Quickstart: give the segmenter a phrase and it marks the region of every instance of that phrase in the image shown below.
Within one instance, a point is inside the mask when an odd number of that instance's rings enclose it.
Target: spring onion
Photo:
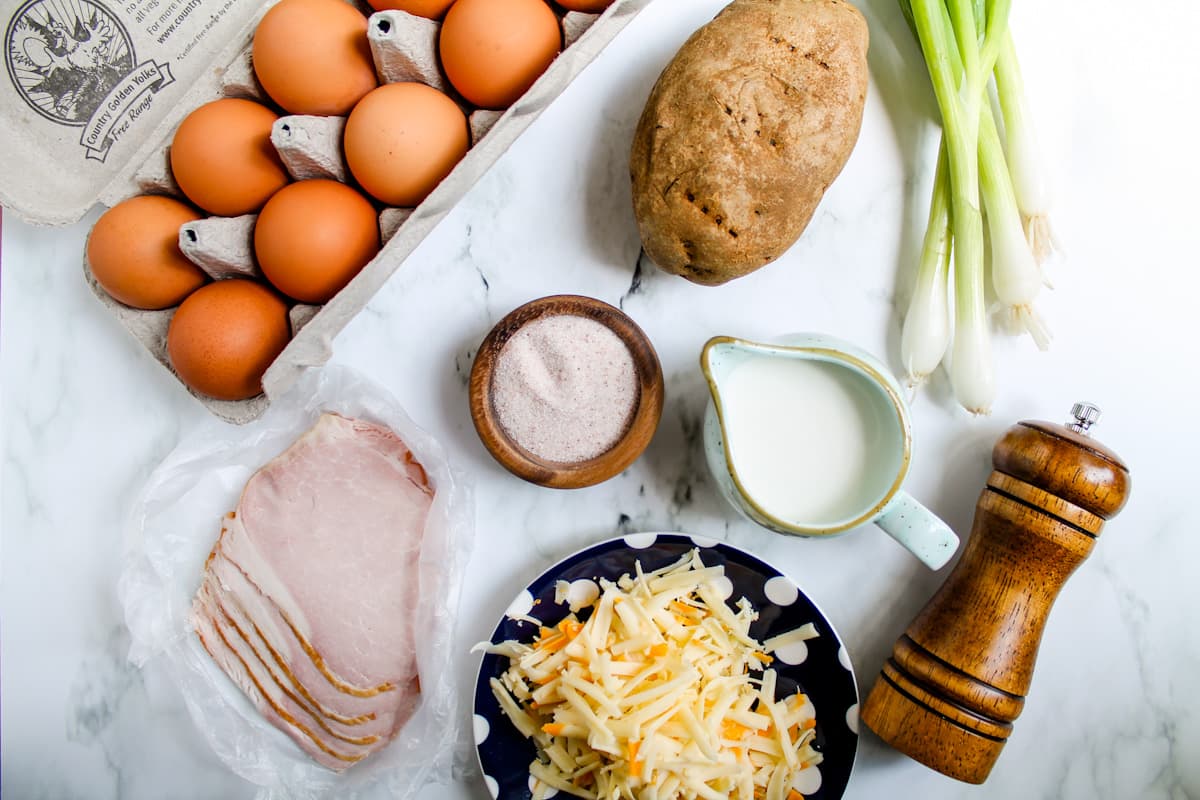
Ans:
[[[1034,306],[1034,301],[1044,282],[1042,271],[1026,238],[1013,186],[1009,175],[995,122],[990,113],[982,116],[980,139],[981,185],[985,202],[992,255],[992,283],[997,296],[1007,314],[1006,323],[1015,330],[1028,331],[1042,351],[1048,348],[1050,335]]]
[[[1033,304],[1045,278],[1039,265],[1054,243],[1046,217],[1046,190],[1037,166],[1034,139],[1022,96],[1023,87],[1007,22],[1012,0],[900,0],[901,7],[921,46],[942,119],[944,131],[929,218],[914,293],[904,324],[900,348],[911,385],[920,384],[944,357],[951,334],[946,326],[951,246],[953,255],[954,325],[950,375],[956,399],[972,413],[989,413],[994,393],[985,287],[985,219],[991,247],[992,284],[1006,317],[1044,349],[1050,337]],[[994,76],[1005,133],[1003,139],[987,93]]]
[[[918,386],[939,366],[949,345],[951,336],[948,297],[948,280],[951,260],[952,234],[950,222],[950,188],[946,148],[942,146],[939,153],[932,198],[916,284],[902,330],[901,355],[911,386]]]
[[[1007,135],[1004,149],[1010,169],[1011,178],[1028,243],[1038,263],[1042,264],[1058,245],[1049,221],[1049,191],[1041,164],[1041,159],[1034,126],[1027,109],[1023,82],[1011,34],[1006,36],[995,68],[995,84],[1004,126]]]

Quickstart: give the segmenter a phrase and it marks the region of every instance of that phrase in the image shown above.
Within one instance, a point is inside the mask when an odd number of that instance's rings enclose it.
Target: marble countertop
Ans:
[[[631,133],[651,83],[685,37],[723,4],[718,0],[656,0],[544,114],[423,244],[336,341],[334,361],[363,371],[390,389],[419,423],[437,436],[477,487],[477,532],[460,611],[460,682],[465,702],[477,661],[466,649],[491,631],[495,614],[531,577],[578,547],[625,531],[682,530],[729,540],[784,568],[820,604],[847,641],[862,691],[868,690],[893,642],[942,580],[873,527],[828,542],[783,539],[742,520],[718,497],[696,437],[707,394],[696,361],[701,346],[714,333],[763,339],[794,330],[823,331],[855,342],[897,366],[898,327],[924,222],[937,131],[922,65],[892,0],[863,2],[872,27],[872,81],[861,141],[800,243],[776,264],[720,289],[696,287],[640,261],[626,172]],[[1200,798],[1200,581],[1189,463],[1197,448],[1197,263],[1195,113],[1183,92],[1200,72],[1200,53],[1190,44],[1200,16],[1190,0],[1161,0],[1143,13],[1115,0],[1098,0],[1082,15],[1069,0],[1016,3],[1014,24],[1058,199],[1055,217],[1068,257],[1054,265],[1044,310],[1057,334],[1051,351],[1040,354],[1029,340],[1000,339],[995,349],[1000,395],[990,418],[972,418],[955,407],[942,373],[914,400],[915,460],[906,488],[965,534],[999,433],[1019,418],[1062,420],[1074,400],[1092,399],[1106,411],[1095,436],[1121,454],[1133,472],[1133,498],[1065,588],[1049,621],[1028,704],[989,782],[980,788],[962,785],[915,764],[865,732],[847,798]],[[115,591],[129,506],[151,469],[209,415],[100,307],[80,275],[80,252],[92,215],[63,229],[38,229],[5,214],[0,342],[0,427],[3,453],[0,584],[3,797],[8,798],[250,798],[255,790],[220,764],[195,728],[176,690],[162,676],[127,664],[128,637]],[[592,489],[560,493],[521,483],[490,460],[469,423],[465,384],[475,347],[500,316],[527,300],[561,291],[591,295],[622,307],[650,334],[663,363],[668,392],[661,427],[644,456],[623,475]],[[422,800],[487,797],[477,774],[424,789]]]

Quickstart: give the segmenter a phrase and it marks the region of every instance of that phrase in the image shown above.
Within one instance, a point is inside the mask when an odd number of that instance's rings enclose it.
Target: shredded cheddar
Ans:
[[[739,741],[751,732],[750,729],[732,720],[727,719],[723,721],[721,730],[723,738],[736,741]]]
[[[720,798],[739,800],[804,800],[793,787],[797,771],[821,762],[821,754],[813,748],[816,723],[813,706],[802,693],[776,699],[776,672],[771,668],[773,647],[813,638],[817,633],[811,624],[758,643],[748,632],[758,614],[744,597],[732,605],[724,601],[728,588],[723,567],[706,567],[696,549],[672,565],[646,573],[640,564],[617,581],[599,580],[600,594],[590,606],[578,608],[553,627],[541,627],[532,645],[513,640],[483,647],[509,659],[509,668],[490,684],[503,711],[522,734],[536,743],[539,757],[530,765],[534,800],[541,800],[554,789],[586,800]],[[565,602],[565,591],[559,591],[555,602]]]
[[[640,742],[636,741],[630,741],[627,746],[628,750],[629,774],[631,778],[640,779],[642,776],[644,762],[638,759],[638,754],[640,746]]]

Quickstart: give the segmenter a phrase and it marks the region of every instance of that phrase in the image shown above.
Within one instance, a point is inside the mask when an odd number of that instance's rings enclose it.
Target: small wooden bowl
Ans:
[[[474,425],[485,447],[502,466],[524,480],[546,487],[564,489],[582,488],[600,483],[620,473],[637,459],[649,443],[660,421],[663,403],[663,375],[656,352],[645,334],[632,319],[615,307],[588,297],[569,295],[558,295],[535,300],[516,309],[499,322],[483,341],[475,358],[470,378],[469,399]],[[492,381],[497,358],[508,340],[523,326],[540,318],[559,315],[575,315],[599,322],[616,334],[627,347],[633,359],[638,388],[634,414],[624,435],[608,451],[590,460],[574,463],[553,462],[539,458],[509,438],[497,419],[492,396]]]

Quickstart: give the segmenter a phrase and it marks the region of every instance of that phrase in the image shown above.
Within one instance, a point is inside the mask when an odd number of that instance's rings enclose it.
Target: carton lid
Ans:
[[[133,176],[190,109],[219,95],[223,70],[248,44],[258,17],[273,3],[256,0],[0,0],[6,72],[0,79],[0,203],[28,221],[43,224],[67,224],[78,220],[98,199],[110,204],[135,192]]]

